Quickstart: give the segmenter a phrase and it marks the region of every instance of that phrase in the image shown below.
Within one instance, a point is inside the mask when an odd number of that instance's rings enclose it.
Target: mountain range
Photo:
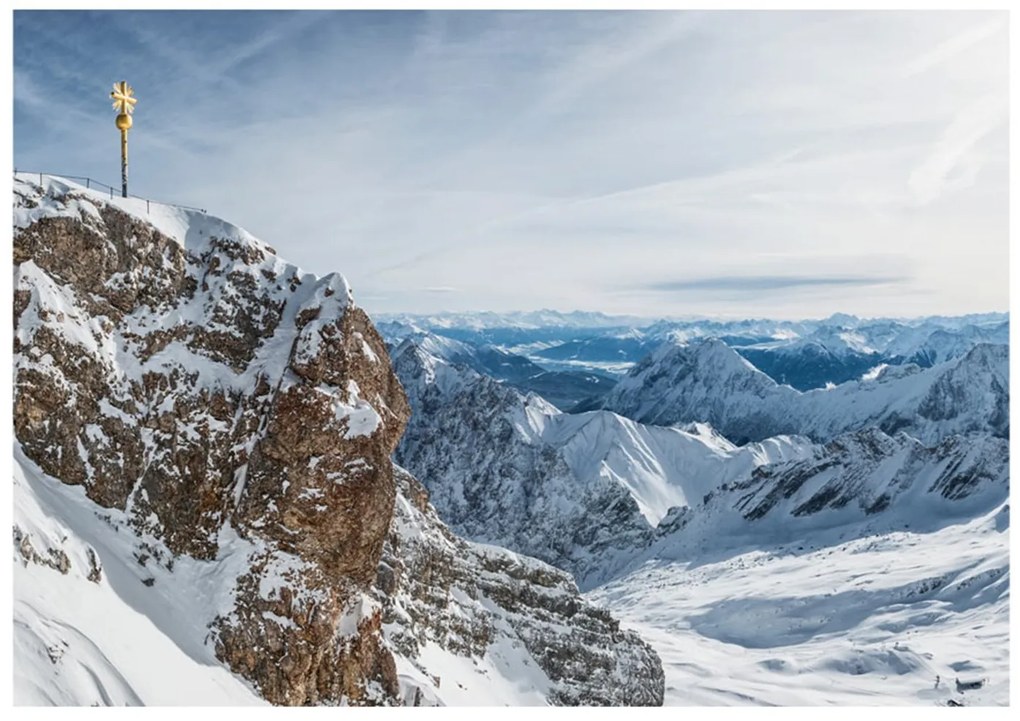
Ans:
[[[568,314],[553,318],[548,326],[534,327],[513,322],[514,316],[498,316],[506,325],[496,325],[493,316],[485,315],[488,324],[461,313],[462,325],[454,325],[448,316],[441,321],[433,316],[398,316],[403,320],[380,322],[380,330],[393,346],[414,332],[455,339],[471,347],[493,347],[524,357],[546,371],[589,371],[619,377],[666,342],[714,338],[722,341],[777,382],[804,391],[855,380],[881,365],[901,365],[911,363],[924,367],[959,358],[979,343],[1008,345],[1009,330],[1008,316],[1002,312],[955,317],[929,317],[913,319],[861,319],[841,313],[819,321],[720,320],[645,320],[627,325],[579,325],[567,323]],[[595,389],[583,407],[589,407],[603,389]]]
[[[603,400],[603,407],[642,422],[660,424],[706,422],[737,443],[762,439],[779,434],[799,434],[823,441],[845,431],[874,425],[891,434],[903,429],[923,441],[935,442],[950,434],[984,433],[1008,438],[1008,346],[982,343],[972,347],[965,355],[925,369],[915,365],[885,366],[861,380],[849,381],[838,386],[802,392],[776,382],[718,339],[665,343],[630,371]]]
[[[1008,702],[1009,356],[1007,315],[865,319],[843,314],[807,321],[652,319],[550,311],[368,317],[341,274],[306,274],[246,231],[203,213],[101,195],[60,179],[16,176],[14,199],[14,607],[15,699],[18,704],[556,705],[763,704],[1000,704]]]

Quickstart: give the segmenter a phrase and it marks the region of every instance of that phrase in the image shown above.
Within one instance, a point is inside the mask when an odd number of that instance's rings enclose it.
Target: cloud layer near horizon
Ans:
[[[693,314],[816,316],[842,310],[868,316],[1005,310],[1008,300],[1008,20],[1003,12],[475,12],[130,12],[102,13],[17,11],[15,15],[15,162],[19,168],[117,178],[117,138],[106,96],[113,80],[129,79],[140,97],[132,139],[132,190],[138,194],[199,205],[248,228],[293,261],[317,273],[342,270],[369,311],[574,308],[646,315]]]

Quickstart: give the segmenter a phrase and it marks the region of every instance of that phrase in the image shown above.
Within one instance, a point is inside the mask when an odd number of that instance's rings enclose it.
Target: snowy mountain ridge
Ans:
[[[840,313],[822,320],[787,321],[773,320],[704,320],[643,322],[628,326],[589,327],[565,326],[550,320],[550,325],[499,327],[451,317],[440,323],[426,316],[400,316],[405,320],[382,323],[379,329],[393,346],[409,335],[433,333],[475,348],[492,347],[525,357],[538,367],[551,371],[591,371],[616,375],[623,374],[664,343],[688,342],[718,337],[781,384],[789,384],[802,391],[857,379],[876,365],[914,363],[925,367],[964,356],[977,343],[1008,344],[1008,313],[989,313],[952,317],[935,316],[906,319],[860,319]],[[532,389],[548,393],[556,384],[545,384]],[[589,398],[603,395],[601,387],[590,388]]]
[[[758,467],[747,479],[723,485],[695,508],[678,509],[660,524],[655,540],[612,579],[588,595],[618,610],[627,625],[652,641],[666,665],[666,704],[957,704],[1007,704],[1009,697],[1009,442],[995,437],[948,438],[932,449],[902,433],[893,437],[871,429],[839,436],[804,459]],[[951,679],[982,682],[962,694]]]
[[[652,528],[675,506],[693,505],[722,482],[741,477],[760,464],[800,457],[810,450],[806,439],[779,437],[739,448],[704,425],[672,428],[646,426],[606,411],[564,414],[534,394],[526,395],[467,368],[447,363],[410,338],[393,352],[394,369],[408,395],[412,410],[411,420],[396,453],[397,461],[425,480],[438,511],[454,529],[470,538],[510,548],[572,571],[583,587],[608,573],[616,556],[628,554],[649,540]]]
[[[934,443],[951,434],[986,433],[1004,437],[1008,435],[1008,347],[980,343],[964,356],[923,370],[915,366],[888,367],[867,380],[851,381],[832,388],[801,392],[775,382],[717,338],[683,343],[665,344],[639,364],[607,395],[603,407],[642,422],[663,425],[695,421],[709,423],[733,441],[759,440],[781,434],[802,434],[822,441],[846,431],[875,425],[889,432],[904,430],[925,442]]]
[[[566,312],[546,309],[531,311],[494,312],[490,311],[462,312],[446,312],[428,315],[405,313],[380,313],[374,315],[380,323],[401,323],[421,329],[433,330],[443,328],[487,329],[492,328],[540,328],[545,327],[612,328],[650,324],[653,320],[635,316],[609,315],[600,312],[575,310]]]

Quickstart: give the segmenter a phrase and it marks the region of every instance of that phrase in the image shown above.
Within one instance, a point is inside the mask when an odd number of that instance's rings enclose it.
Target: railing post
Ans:
[[[90,178],[86,177],[86,186],[88,190],[90,187]]]
[[[147,198],[146,200],[147,214],[149,214],[150,206],[150,202]]]

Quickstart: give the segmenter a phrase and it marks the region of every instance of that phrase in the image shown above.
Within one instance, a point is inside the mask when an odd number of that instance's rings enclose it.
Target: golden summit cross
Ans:
[[[113,101],[113,109],[117,111],[116,125],[121,134],[122,197],[128,197],[127,187],[128,167],[128,152],[127,134],[133,123],[131,115],[137,102],[133,89],[125,80],[113,84],[113,91],[109,94]]]

